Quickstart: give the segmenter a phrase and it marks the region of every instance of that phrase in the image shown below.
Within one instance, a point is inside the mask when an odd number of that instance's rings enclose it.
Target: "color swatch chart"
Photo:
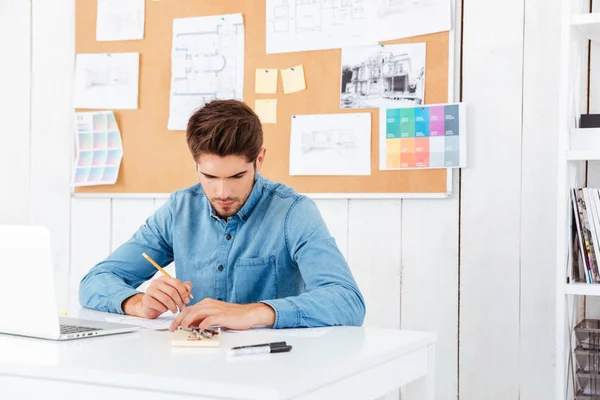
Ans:
[[[461,103],[412,107],[380,109],[380,170],[439,168],[457,168],[466,166],[466,114],[465,105]]]
[[[77,153],[73,173],[72,186],[84,186],[114,184],[117,179],[121,162],[123,155],[121,135],[116,120],[112,111],[104,112],[88,112],[76,113],[76,145]]]

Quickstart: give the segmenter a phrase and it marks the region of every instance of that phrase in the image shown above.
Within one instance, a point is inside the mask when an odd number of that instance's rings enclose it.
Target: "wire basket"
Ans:
[[[583,319],[574,329],[575,335],[577,342],[578,346],[584,349],[589,350],[600,350],[600,320],[594,319]]]

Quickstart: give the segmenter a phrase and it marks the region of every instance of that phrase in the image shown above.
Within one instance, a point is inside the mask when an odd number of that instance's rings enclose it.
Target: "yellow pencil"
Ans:
[[[150,263],[160,271],[164,276],[171,277],[166,271],[162,268],[150,257],[145,253],[142,253],[143,257],[147,259]],[[186,290],[189,297],[192,299],[194,298],[190,292]]]

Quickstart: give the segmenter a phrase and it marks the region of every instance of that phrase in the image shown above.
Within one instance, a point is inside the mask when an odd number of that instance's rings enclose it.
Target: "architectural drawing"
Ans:
[[[137,109],[138,105],[139,54],[140,53],[102,53],[98,54],[86,53],[76,55],[76,64],[74,88],[74,107],[96,109]]]
[[[365,0],[267,0],[267,53],[275,53],[336,48],[351,45],[372,43],[367,39],[366,20],[364,6]]]
[[[189,118],[195,109],[199,108],[214,99],[243,99],[244,29],[241,13],[233,15],[178,19],[174,21],[172,60],[171,105],[171,111],[169,121],[169,129],[185,129]]]
[[[333,129],[331,130],[316,130],[302,131],[302,152],[305,154],[312,152],[319,152],[332,150],[343,157],[352,157],[356,148],[354,134],[351,129]]]
[[[144,35],[145,4],[144,0],[98,0],[96,30],[96,37],[98,41],[136,40],[143,39]]]
[[[368,10],[369,14],[368,18],[371,26],[369,30],[371,37],[379,41],[403,38],[445,31],[451,29],[451,0],[372,0],[376,4],[371,4]]]
[[[370,113],[344,113],[342,114],[331,114],[297,115],[292,118],[290,145],[290,175],[370,175],[371,159],[371,118]]]
[[[341,87],[341,108],[368,108],[406,104],[422,104],[424,97],[425,73],[425,43],[394,45],[386,45],[383,49],[379,46],[373,46],[343,49],[342,54]]]

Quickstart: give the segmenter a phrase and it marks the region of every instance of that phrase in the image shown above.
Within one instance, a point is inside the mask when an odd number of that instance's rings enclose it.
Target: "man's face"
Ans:
[[[199,156],[197,162],[197,169],[200,183],[210,202],[217,213],[220,217],[225,218],[232,216],[239,211],[247,199],[253,187],[255,172],[260,170],[265,157],[265,149],[263,148],[260,153],[258,158],[255,163],[249,163],[244,156],[233,155],[222,157],[212,154],[204,153]]]

